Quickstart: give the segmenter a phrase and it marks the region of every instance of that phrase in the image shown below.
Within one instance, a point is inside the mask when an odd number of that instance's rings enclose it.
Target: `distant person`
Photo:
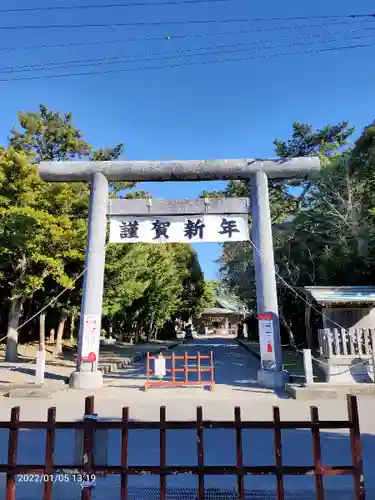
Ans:
[[[242,322],[238,324],[237,329],[237,338],[244,338],[244,325]]]
[[[193,329],[191,324],[188,324],[186,328],[186,331],[185,338],[193,338]]]

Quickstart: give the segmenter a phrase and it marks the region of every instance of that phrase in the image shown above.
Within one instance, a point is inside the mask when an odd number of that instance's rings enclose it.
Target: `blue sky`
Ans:
[[[87,140],[97,147],[126,143],[126,159],[200,159],[273,156],[273,138],[289,138],[292,120],[310,123],[315,127],[347,119],[360,130],[374,119],[375,99],[374,89],[375,67],[373,63],[374,47],[269,58],[263,56],[287,52],[305,52],[313,49],[375,43],[375,18],[361,19],[348,24],[334,24],[348,19],[327,19],[198,24],[64,29],[21,29],[20,25],[71,24],[201,20],[219,20],[301,16],[320,16],[371,13],[374,9],[369,0],[332,2],[298,2],[294,0],[234,0],[224,3],[157,6],[151,6],[58,12],[0,13],[0,26],[19,26],[17,30],[0,30],[0,81],[0,99],[0,142],[5,143],[9,130],[15,123],[18,110],[36,110],[40,102],[56,110],[73,112],[75,122],[84,132]],[[196,197],[204,189],[217,189],[225,183],[166,183],[139,185],[156,197]],[[14,72],[4,73],[4,66],[38,65],[54,62],[127,56],[137,56],[133,63],[114,63],[101,66],[94,61],[87,61],[78,69],[56,69],[47,71],[37,68],[25,73]],[[215,244],[196,245],[206,277],[210,279],[217,277],[217,266],[214,262],[220,254],[220,246]],[[224,54],[198,56],[193,53],[186,57],[142,62],[142,53],[152,60],[152,53],[193,49],[206,46],[203,52],[226,50]],[[36,45],[72,44],[80,42],[132,39],[139,41],[130,43],[96,44],[44,49],[10,50],[6,48]],[[119,72],[121,68],[136,68],[222,59],[239,57],[237,62]],[[26,0],[18,1],[2,0],[0,9],[49,5],[52,0]],[[13,78],[82,72],[96,71],[100,74],[63,78],[8,81]],[[233,48],[221,49],[216,46],[239,44],[240,48],[260,47],[262,41],[269,49],[233,52]],[[169,37],[158,41],[143,41],[151,37]],[[92,4],[95,0],[82,0],[78,3]],[[72,0],[60,1],[64,5],[76,3]],[[210,36],[195,36],[204,33],[217,33]],[[177,38],[185,35],[195,35],[191,38]],[[253,56],[264,57],[256,59],[245,59]],[[113,73],[102,72],[115,69]]]

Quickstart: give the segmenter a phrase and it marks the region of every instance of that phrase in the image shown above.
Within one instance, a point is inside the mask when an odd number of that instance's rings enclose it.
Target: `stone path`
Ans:
[[[232,338],[204,337],[187,341],[179,347],[172,349],[177,356],[185,353],[196,356],[199,351],[201,355],[209,355],[210,351],[214,353],[215,376],[215,393],[221,392],[229,389],[235,391],[250,391],[257,387],[256,378],[259,367],[259,361],[249,353]],[[109,373],[105,378],[105,386],[110,387],[121,387],[125,389],[143,389],[145,381],[145,366],[143,361],[126,367],[113,374]],[[149,391],[165,394],[167,390],[177,392],[181,396],[187,392],[200,393],[205,390],[197,386],[187,388],[153,388]],[[183,368],[183,360],[176,360],[176,368]],[[189,373],[189,380],[197,380],[197,373]],[[209,373],[202,373],[202,380],[209,380]],[[183,373],[176,373],[176,380],[183,379]],[[189,367],[197,366],[193,361],[189,359]],[[207,360],[202,360],[202,366],[209,364]]]

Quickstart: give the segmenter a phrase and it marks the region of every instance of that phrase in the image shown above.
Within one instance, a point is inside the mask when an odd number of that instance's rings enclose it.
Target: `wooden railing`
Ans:
[[[121,421],[101,421],[94,416],[94,397],[85,398],[85,416],[82,421],[68,422],[56,422],[56,408],[49,408],[47,422],[20,421],[20,407],[12,408],[10,421],[0,422],[0,429],[9,429],[8,458],[6,463],[0,463],[0,473],[6,473],[6,500],[16,500],[16,487],[17,475],[35,474],[45,475],[43,500],[53,500],[54,474],[82,474],[89,479],[108,474],[120,476],[121,480],[117,497],[111,491],[111,499],[129,500],[128,480],[130,476],[149,474],[159,476],[159,500],[166,500],[167,476],[184,474],[197,475],[197,500],[205,500],[205,475],[231,475],[237,478],[237,500],[244,500],[246,492],[244,478],[249,475],[272,475],[276,477],[276,500],[285,500],[284,475],[313,475],[315,479],[316,500],[324,500],[325,496],[323,478],[328,476],[351,475],[354,481],[354,493],[353,500],[365,500],[365,494],[360,436],[358,408],[356,397],[347,396],[348,420],[340,421],[320,420],[317,407],[311,407],[311,421],[281,421],[279,407],[273,407],[273,421],[242,421],[240,407],[234,408],[234,421],[204,421],[202,407],[198,407],[196,413],[196,421],[166,421],[166,407],[160,407],[160,421],[130,421],[128,408],[123,408]],[[236,465],[206,466],[204,455],[204,433],[206,429],[235,429]],[[160,458],[159,465],[129,465],[129,430],[150,429],[160,432]],[[244,460],[243,431],[248,429],[272,429],[274,436],[274,463],[267,465],[245,465]],[[321,436],[319,432],[323,429],[349,429],[350,438],[352,465],[322,465]],[[306,464],[284,465],[281,434],[283,429],[310,429],[312,436],[312,465],[306,458]],[[190,438],[196,443],[197,465],[179,465],[167,464],[166,440],[168,430],[186,430],[195,430],[197,435]],[[45,463],[20,464],[18,458],[19,433],[20,429],[46,429],[45,452]],[[56,429],[80,430],[82,439],[80,454],[75,463],[57,464],[54,458]],[[96,450],[104,448],[97,446],[98,435],[109,430],[121,430],[121,451],[116,465],[109,465],[96,458]],[[92,487],[83,485],[81,500],[92,500]],[[147,446],[143,452],[147,455]]]
[[[351,328],[347,330],[343,328],[335,328],[329,329],[328,328],[318,330],[319,344],[322,355],[326,358],[331,358],[335,356],[369,357],[371,357],[375,343],[375,329],[367,329],[361,328],[357,329]]]

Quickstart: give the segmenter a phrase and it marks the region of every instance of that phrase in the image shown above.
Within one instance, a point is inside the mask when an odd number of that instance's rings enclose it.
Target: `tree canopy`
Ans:
[[[41,181],[37,172],[37,164],[41,161],[88,159],[103,161],[117,159],[124,151],[123,144],[96,150],[87,142],[82,131],[74,124],[72,114],[53,111],[42,104],[37,112],[21,112],[18,117],[19,125],[11,130],[8,143],[0,148],[0,264],[2,333],[7,335],[7,359],[16,359],[20,331],[22,341],[34,338],[39,328],[44,332],[47,325],[57,331],[56,352],[60,351],[62,336],[69,331],[74,334],[78,325],[76,319],[79,314],[86,242],[89,193],[89,185],[82,183],[50,183]],[[107,247],[104,291],[103,324],[108,333],[120,333],[127,339],[155,339],[171,326],[176,319],[184,321],[199,313],[204,304],[206,288],[196,254],[189,245],[158,245],[133,244],[129,245],[111,245]],[[149,196],[144,192],[128,192],[135,184],[115,183],[110,186],[111,197]],[[47,307],[40,320],[33,320],[20,330],[20,325]]]
[[[273,230],[275,260],[278,270],[278,289],[280,314],[284,335],[290,332],[291,327],[300,343],[305,340],[307,325],[304,326],[304,287],[318,285],[332,286],[337,285],[372,285],[375,268],[375,221],[374,217],[375,209],[374,181],[375,175],[375,124],[368,125],[354,142],[350,142],[355,131],[348,121],[326,126],[320,130],[313,130],[311,125],[296,122],[292,123],[292,134],[289,140],[274,139],[275,153],[281,158],[319,155],[322,163],[321,175],[317,179],[308,181],[269,181],[272,222],[276,223]],[[223,246],[220,262],[222,279],[227,286],[255,310],[256,306],[255,285],[251,243],[241,242]],[[225,192],[212,195],[247,196],[247,187],[241,182],[230,182]]]

